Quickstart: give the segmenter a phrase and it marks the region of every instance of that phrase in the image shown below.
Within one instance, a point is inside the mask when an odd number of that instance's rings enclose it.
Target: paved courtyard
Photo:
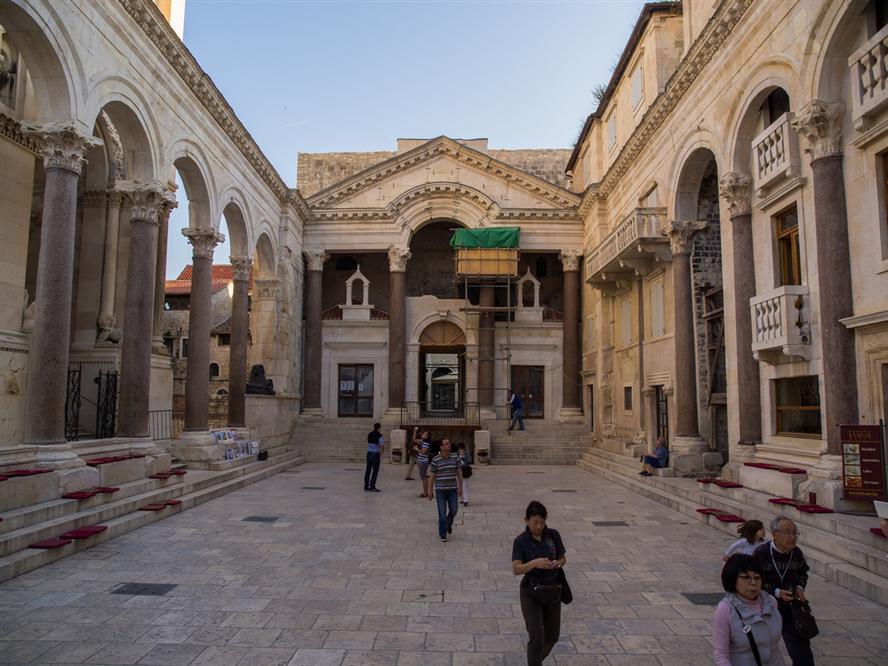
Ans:
[[[382,466],[379,495],[362,492],[361,466],[354,464],[309,464],[230,494],[0,585],[0,663],[180,664],[248,664],[452,666],[522,664],[525,636],[509,561],[511,540],[522,528],[523,509],[532,497],[548,505],[551,526],[561,530],[569,554],[567,571],[576,599],[564,612],[562,639],[548,663],[563,665],[628,664],[711,664],[711,600],[695,605],[683,593],[719,594],[720,556],[730,539],[726,535],[573,467],[482,467],[472,479],[470,506],[462,508],[451,541],[437,540],[434,504],[418,498],[418,482],[403,481],[403,467]],[[888,609],[813,577],[808,589],[823,633],[814,642],[819,664],[884,664],[888,648]]]

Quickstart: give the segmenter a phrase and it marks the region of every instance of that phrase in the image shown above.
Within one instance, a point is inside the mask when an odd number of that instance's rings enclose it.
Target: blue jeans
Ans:
[[[513,430],[517,421],[519,425],[519,430],[524,430],[524,424],[523,415],[524,411],[523,408],[516,408],[518,409],[513,409],[511,423],[508,430]]]
[[[452,528],[453,522],[458,510],[458,491],[455,489],[436,489],[435,493],[438,515],[438,530],[440,539],[447,537],[447,529]]]
[[[376,487],[376,482],[380,467],[381,455],[379,452],[367,452],[366,457],[366,465],[364,477],[364,489],[372,489]]]

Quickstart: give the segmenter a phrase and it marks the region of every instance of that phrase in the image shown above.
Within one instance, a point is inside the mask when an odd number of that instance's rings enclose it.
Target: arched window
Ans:
[[[216,363],[211,363],[209,367],[209,377],[211,380],[219,378],[220,374],[220,366]]]

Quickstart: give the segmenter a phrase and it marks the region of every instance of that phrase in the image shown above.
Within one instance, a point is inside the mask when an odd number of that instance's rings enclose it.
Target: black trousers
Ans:
[[[520,604],[529,638],[527,646],[527,666],[542,666],[543,662],[558,641],[560,636],[561,609],[560,588],[535,590],[530,587],[520,589]]]
[[[365,473],[364,476],[364,489],[371,489],[376,487],[376,482],[380,467],[381,457],[380,453],[367,452]]]
[[[809,639],[799,636],[791,630],[786,629],[786,620],[784,620],[784,629],[782,633],[784,642],[792,662],[793,666],[814,666],[815,663]]]

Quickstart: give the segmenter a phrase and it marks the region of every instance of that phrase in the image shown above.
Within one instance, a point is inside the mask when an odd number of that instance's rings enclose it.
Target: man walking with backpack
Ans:
[[[381,425],[375,422],[374,428],[367,436],[367,443],[366,466],[364,476],[364,491],[377,492],[381,492],[376,486],[377,477],[379,472],[382,454],[384,447],[384,437],[380,431]]]

